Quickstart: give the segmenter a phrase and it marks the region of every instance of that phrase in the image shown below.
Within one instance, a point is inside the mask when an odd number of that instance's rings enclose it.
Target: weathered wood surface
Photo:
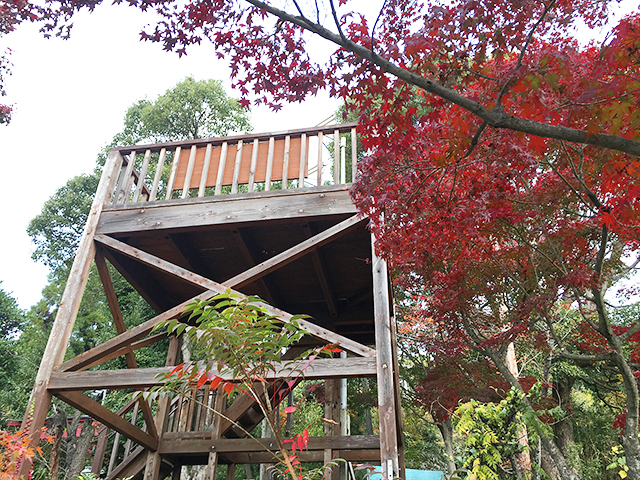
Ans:
[[[243,464],[274,463],[273,458],[269,453],[254,452],[232,453],[228,453],[220,454],[219,459],[220,463],[228,463]],[[340,450],[340,458],[347,461],[356,462],[379,463],[380,454],[378,449],[373,450]],[[297,459],[303,463],[308,462],[323,462],[324,458],[324,452],[315,450],[313,451],[307,451],[297,452]],[[195,464],[199,457],[190,457]]]
[[[213,145],[221,145],[223,142],[236,143],[240,140],[247,142],[253,142],[256,138],[261,141],[265,141],[272,137],[275,139],[282,139],[288,135],[292,137],[298,137],[305,133],[307,137],[316,135],[320,132],[331,133],[337,129],[342,133],[346,133],[357,127],[357,123],[343,123],[345,124],[323,126],[311,128],[294,129],[285,131],[271,132],[266,132],[255,134],[248,134],[213,138],[177,141],[147,145],[143,145],[119,147],[115,149],[124,155],[136,150],[149,149],[153,152],[159,151],[163,148],[171,150],[179,146],[185,149],[189,148],[194,145],[198,147],[205,146],[209,143]]]
[[[158,450],[161,455],[170,454],[193,454],[206,453],[214,451],[219,454],[249,452],[277,452],[278,448],[275,439],[271,438],[250,439],[252,438],[232,439],[191,439],[187,440],[177,439],[174,436],[161,440]],[[378,449],[380,441],[378,435],[355,435],[353,436],[309,437],[309,446],[304,451],[322,451],[328,448],[339,450],[369,450]]]
[[[396,478],[400,475],[399,468],[398,437],[396,422],[397,418],[394,379],[394,364],[391,329],[395,328],[391,323],[390,313],[391,309],[389,291],[387,263],[375,253],[374,237],[372,235],[372,262],[375,334],[376,340],[379,426],[381,434],[380,439],[381,468],[383,477],[390,478]]]
[[[262,221],[322,217],[340,214],[354,214],[358,213],[345,186],[327,186],[265,192],[257,192],[231,195],[150,202],[107,209],[103,212],[97,233],[108,234],[175,229],[223,224],[230,225],[244,224]]]
[[[65,392],[56,392],[56,396],[68,404],[106,425],[110,428],[131,439],[148,449],[155,451],[158,446],[158,439],[152,436],[128,422],[127,420],[96,402],[87,396],[77,391],[67,391]],[[129,370],[134,373],[137,370]]]
[[[117,250],[122,253],[145,263],[152,267],[176,276],[184,280],[218,294],[229,292],[242,298],[246,298],[243,294],[229,288],[236,285],[235,280],[239,275],[222,284],[212,281],[178,266],[107,236],[97,235],[95,239],[104,245]],[[359,355],[368,356],[374,355],[374,350],[350,339],[330,331],[311,322],[303,319],[298,319],[299,326],[310,334],[329,343],[334,343],[347,350]],[[292,315],[284,311],[266,304],[257,302],[256,305],[265,309],[268,313],[277,317],[286,322],[290,320]],[[315,248],[312,238],[304,243],[307,250]],[[350,226],[359,219],[350,218],[345,225]],[[256,268],[257,272],[270,266],[265,261],[262,267]],[[294,247],[289,250],[295,254],[302,249]],[[326,237],[316,236],[321,240]],[[140,327],[149,322],[144,322]],[[210,295],[206,293],[202,296]]]
[[[25,410],[25,415],[22,425],[22,429],[34,443],[40,439],[40,429],[43,425],[50,405],[51,396],[47,389],[47,384],[52,371],[62,363],[75,321],[94,256],[95,252],[95,246],[93,239],[101,213],[113,190],[116,179],[116,174],[122,162],[122,157],[117,151],[109,155],[90,210],[85,227],[66,285],[35,381],[29,402]],[[32,464],[31,460],[24,460],[21,466],[19,474],[20,478],[26,478]]]
[[[49,383],[49,390],[55,392],[107,389],[142,389],[164,384],[167,380],[163,377],[171,371],[173,367],[156,367],[156,368],[84,371],[80,372],[56,372],[52,374]],[[274,370],[265,377],[269,380],[281,378],[301,377],[305,379],[344,378],[373,377],[376,373],[376,357],[349,357],[345,359],[340,358],[316,359],[305,368],[300,362],[293,363],[288,361],[274,365]],[[218,375],[227,381],[235,381],[229,373],[221,373],[211,368],[212,373]]]

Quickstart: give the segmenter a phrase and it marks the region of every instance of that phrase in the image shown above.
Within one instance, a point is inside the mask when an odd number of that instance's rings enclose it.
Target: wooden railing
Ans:
[[[357,171],[357,147],[356,124],[352,123],[274,133],[254,134],[119,148],[123,162],[112,198],[112,205],[226,194],[349,183],[355,180]],[[327,140],[333,151],[333,159],[324,160],[329,147],[324,144]]]

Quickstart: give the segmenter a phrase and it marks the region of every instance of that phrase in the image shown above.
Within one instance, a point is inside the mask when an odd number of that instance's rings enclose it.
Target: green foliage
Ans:
[[[45,202],[40,213],[31,220],[27,228],[27,232],[35,246],[32,256],[34,260],[43,262],[50,270],[52,276],[60,278],[66,276],[66,272],[70,267],[77,249],[99,179],[98,175],[81,175],[71,179]]]
[[[123,132],[113,139],[120,144],[134,144],[144,141],[161,142],[221,136],[234,132],[243,132],[251,129],[247,109],[240,106],[237,100],[228,96],[219,80],[195,80],[191,77],[187,77],[153,101],[145,99],[138,101],[129,108],[125,116]]]
[[[301,328],[298,320],[302,316],[293,316],[287,322],[270,314],[257,297],[244,297],[229,292],[216,296],[210,300],[193,302],[186,310],[190,314],[189,323],[172,320],[157,324],[156,330],[166,328],[170,334],[186,336],[194,347],[194,352],[206,360],[175,366],[163,386],[142,394],[149,399],[166,392],[187,394],[194,388],[201,388],[210,382],[212,388],[222,388],[229,397],[237,392],[251,397],[261,409],[278,445],[278,452],[271,452],[284,476],[289,476],[294,480],[321,477],[330,465],[304,470],[296,455],[296,450],[302,450],[308,445],[309,431],[307,426],[289,440],[283,440],[278,424],[276,407],[296,386],[315,357],[321,354],[339,351],[329,345],[310,350],[284,365],[291,371],[288,378],[284,378],[273,394],[265,394],[271,382],[267,379],[273,376],[284,352],[299,342],[302,337],[308,333]],[[283,409],[285,413],[292,414],[297,411],[298,405]],[[221,375],[233,377],[235,382],[225,381]],[[254,437],[240,425],[236,425],[249,437]]]
[[[521,424],[520,401],[517,392],[512,388],[503,400],[498,403],[482,403],[475,400],[460,404],[456,412],[456,430],[464,438],[465,450],[461,463],[464,469],[468,469],[467,480],[495,480],[507,478],[513,473],[509,463],[522,448],[517,441],[518,428]]]

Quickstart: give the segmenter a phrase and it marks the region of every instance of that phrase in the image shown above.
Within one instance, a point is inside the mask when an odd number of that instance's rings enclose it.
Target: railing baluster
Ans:
[[[139,201],[144,185],[146,174],[148,167],[150,159],[151,154],[151,150],[147,149],[144,156],[143,164],[139,173],[138,179],[136,187],[132,201],[133,204]]]
[[[222,187],[227,155],[228,147],[228,143],[224,142],[222,146],[220,159],[218,167],[218,174],[217,174],[215,190],[214,195],[220,195]]]
[[[165,198],[167,200],[171,199],[173,189],[174,185],[181,153],[181,148],[179,145],[175,150],[174,154],[171,171],[167,187],[167,190]]]
[[[107,471],[107,476],[109,476],[113,469],[114,469],[117,458],[118,451],[119,447],[120,437],[120,433],[116,432],[113,445],[109,463]]]
[[[306,169],[306,134],[302,134],[300,141],[300,154],[299,173],[299,177],[298,188],[302,188],[304,186],[304,182]]]
[[[334,172],[333,170],[334,184],[336,185],[341,184],[340,177],[340,133],[337,128],[334,132]]]
[[[290,141],[291,137],[287,135],[285,138],[284,155],[283,161],[282,184],[282,189],[288,189],[288,172],[289,168],[290,146]]]
[[[134,406],[130,423],[135,426],[137,421],[137,417],[139,406],[139,402],[136,402]],[[124,445],[124,459],[126,459],[129,455],[131,450],[132,442],[130,438],[128,438]]]
[[[204,162],[199,188],[198,197],[204,197],[209,170],[212,153],[212,144],[207,144]]]
[[[194,144],[191,148],[185,179],[182,191],[182,195],[181,198],[188,198],[190,186],[191,184],[191,180],[193,173],[197,148]]]
[[[242,140],[239,140],[237,146],[236,156],[233,175],[232,185],[231,189],[231,193],[234,194],[238,192],[238,183],[239,177],[242,158],[243,142]]]
[[[274,153],[275,145],[275,141],[274,137],[269,137],[269,148],[268,153],[266,174],[265,183],[265,191],[269,191],[271,187],[271,182],[273,166]]]
[[[132,171],[133,171],[136,154],[133,150],[129,155],[127,166],[125,170],[124,174],[120,179],[119,186],[116,197],[115,204],[122,204],[127,203],[129,192],[127,188],[132,177]]]
[[[166,148],[162,148],[160,152],[153,183],[149,201],[155,201],[156,199],[163,168],[166,154]]]
[[[252,155],[251,162],[249,179],[248,186],[248,191],[253,193],[254,189],[254,185],[257,165],[257,161],[259,145],[259,140],[257,137],[253,142]]]
[[[341,183],[347,183],[346,174],[346,137],[342,136],[340,142],[340,151],[341,155],[340,172],[340,177]]]
[[[317,186],[321,186],[322,184],[323,157],[323,133],[319,131],[317,136],[318,140],[318,154],[317,177]]]
[[[356,128],[351,128],[351,157],[352,167],[351,182],[356,182],[357,166],[357,141]]]

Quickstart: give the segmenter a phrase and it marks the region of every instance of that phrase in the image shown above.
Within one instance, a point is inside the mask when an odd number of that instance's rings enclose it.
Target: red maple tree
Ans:
[[[184,54],[188,46],[209,38],[231,63],[234,84],[244,94],[277,108],[282,101],[299,101],[323,88],[346,101],[347,109],[360,114],[362,142],[369,155],[363,160],[353,194],[358,207],[371,217],[379,251],[406,273],[403,286],[422,296],[425,309],[446,332],[488,357],[512,386],[523,388],[506,366],[503,355],[508,342],[529,337],[566,360],[609,364],[621,374],[627,401],[623,440],[630,476],[640,479],[637,366],[624,346],[640,328],[638,321],[624,331],[616,330],[609,317],[605,292],[633,267],[639,246],[640,144],[640,16],[636,13],[620,20],[601,44],[580,45],[571,30],[580,21],[593,28],[608,25],[611,1],[565,0],[468,0],[436,1],[386,0],[379,11],[355,11],[348,0],[304,3],[251,0],[126,0],[133,7],[157,12],[163,19],[141,35],[143,39],[162,43],[165,49]],[[603,342],[602,352],[585,351],[571,336],[560,335],[556,306],[560,300],[575,304],[581,315],[581,325]],[[101,0],[48,1],[43,15],[48,31],[64,34],[70,18],[81,8],[93,9]],[[541,443],[565,479],[579,478],[543,428],[539,428]],[[325,60],[312,58],[306,42],[310,32],[336,45],[336,51]]]

